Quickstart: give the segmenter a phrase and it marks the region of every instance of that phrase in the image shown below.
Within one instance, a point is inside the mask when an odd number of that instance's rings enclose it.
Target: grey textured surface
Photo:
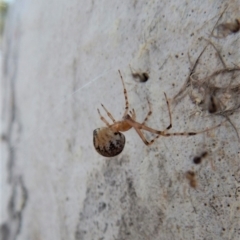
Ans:
[[[239,16],[239,1],[146,1],[127,1],[123,2],[103,1],[40,1],[18,0],[10,9],[3,47],[2,107],[1,168],[2,184],[1,191],[2,206],[0,235],[2,240],[105,239],[240,239],[240,151],[238,138],[234,129],[229,123],[207,133],[189,137],[178,137],[160,138],[150,147],[146,147],[134,130],[126,132],[126,145],[122,154],[111,159],[106,159],[97,153],[92,144],[92,130],[104,125],[99,118],[97,110],[102,102],[116,119],[120,119],[124,111],[124,98],[117,69],[121,69],[125,82],[131,107],[135,109],[140,123],[148,112],[147,98],[152,103],[153,113],[147,124],[155,129],[164,129],[169,123],[164,91],[170,99],[179,91],[188,76],[190,69],[209,39],[217,46],[227,66],[239,65],[240,34],[236,33],[221,39],[211,37],[210,34],[221,13],[229,2],[228,9],[221,19],[231,21]],[[212,115],[193,104],[188,95],[172,105],[173,127],[170,132],[198,131],[222,122],[224,117]],[[213,49],[207,49],[198,70],[202,75],[208,75],[219,68],[219,59]],[[149,72],[150,78],[146,83],[138,83],[131,75],[129,64],[136,70]],[[190,170],[196,173],[197,187],[192,189],[184,173]],[[200,165],[193,165],[192,158],[205,150],[209,153]],[[239,111],[230,117],[239,132]]]

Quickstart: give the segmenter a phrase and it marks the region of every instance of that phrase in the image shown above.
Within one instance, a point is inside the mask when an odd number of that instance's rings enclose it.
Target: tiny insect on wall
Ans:
[[[125,100],[125,111],[123,115],[122,120],[118,121],[115,120],[110,112],[109,112],[102,103],[101,105],[104,110],[113,123],[111,124],[102,116],[99,109],[97,109],[101,120],[106,124],[106,127],[98,128],[93,131],[93,143],[96,150],[99,154],[105,157],[113,157],[119,154],[123,151],[125,144],[125,137],[122,132],[128,131],[133,127],[144,143],[148,146],[154,143],[155,140],[162,136],[166,137],[175,136],[191,136],[209,131],[222,125],[222,123],[210,128],[207,128],[201,131],[193,132],[182,132],[168,133],[167,131],[172,128],[172,119],[169,102],[166,93],[164,93],[168,109],[170,123],[166,129],[161,131],[149,127],[145,124],[149,117],[152,113],[151,105],[148,100],[149,111],[143,122],[141,123],[136,120],[136,114],[134,109],[129,111],[129,105],[127,93],[123,78],[121,74],[120,69],[119,72],[123,87]],[[149,132],[156,135],[152,140],[148,141],[143,134],[142,130]]]

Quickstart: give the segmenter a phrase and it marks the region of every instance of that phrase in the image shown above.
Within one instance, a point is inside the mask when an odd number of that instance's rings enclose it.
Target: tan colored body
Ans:
[[[108,157],[113,157],[121,153],[124,148],[125,144],[125,136],[120,132],[124,132],[134,128],[144,143],[148,146],[154,143],[155,140],[161,136],[169,137],[170,136],[192,136],[201,133],[203,133],[220,126],[222,123],[215,126],[211,128],[200,131],[194,132],[182,132],[168,133],[168,131],[172,126],[172,120],[169,103],[167,98],[166,93],[164,93],[168,109],[169,116],[170,122],[169,126],[162,131],[151,128],[145,125],[145,124],[149,117],[152,113],[151,106],[149,102],[149,111],[147,115],[142,123],[136,122],[136,115],[134,109],[132,111],[128,111],[129,108],[128,103],[127,93],[121,73],[119,72],[123,86],[124,90],[125,102],[125,111],[123,117],[121,121],[116,121],[108,110],[102,105],[103,108],[106,112],[108,116],[113,122],[113,124],[109,124],[109,122],[103,117],[98,108],[98,111],[100,118],[106,125],[106,127],[98,128],[93,131],[93,140],[94,146],[97,152],[103,156]],[[142,130],[147,131],[151,133],[156,135],[152,140],[148,141],[143,134]]]

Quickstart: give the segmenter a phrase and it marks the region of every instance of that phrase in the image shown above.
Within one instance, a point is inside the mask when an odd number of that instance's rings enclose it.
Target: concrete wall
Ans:
[[[108,159],[98,154],[93,147],[93,130],[104,125],[97,112],[103,103],[116,120],[120,120],[124,111],[124,97],[118,69],[120,69],[124,78],[131,108],[135,109],[138,121],[142,122],[148,111],[147,99],[151,102],[153,113],[146,125],[162,130],[170,124],[164,95],[165,91],[171,100],[173,127],[170,132],[199,131],[220,123],[227,118],[217,114],[208,114],[206,101],[198,105],[203,86],[194,89],[200,97],[193,95],[190,86],[176,102],[172,98],[177,94],[188,77],[194,63],[203,49],[208,43],[205,39],[211,40],[219,51],[227,67],[239,66],[240,33],[227,34],[222,38],[210,36],[217,22],[230,22],[239,17],[240,1],[107,1],[45,1],[17,0],[10,9],[3,43],[2,105],[1,162],[2,190],[1,239],[8,240],[108,239],[240,239],[240,202],[239,143],[239,112],[228,115],[233,125],[228,122],[213,130],[196,136],[160,137],[152,146],[146,146],[133,129],[127,132],[125,150],[118,156]],[[204,53],[198,66],[198,73],[194,77],[208,76],[224,67],[214,49],[210,46]],[[143,83],[132,77],[129,64],[137,71],[149,72],[149,80]],[[228,75],[227,79],[220,75],[216,81],[230,86],[239,84],[238,73],[234,71],[235,77]],[[209,154],[197,165],[193,163],[193,158],[205,152]],[[239,96],[230,93],[230,100],[239,103]],[[229,2],[229,6],[219,20],[219,17]],[[195,174],[192,181],[190,171]],[[226,106],[221,98],[221,106]],[[153,137],[146,132],[148,138]]]

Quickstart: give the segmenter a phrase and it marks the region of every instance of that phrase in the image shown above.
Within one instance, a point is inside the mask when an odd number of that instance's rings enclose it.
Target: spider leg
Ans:
[[[167,104],[169,116],[170,122],[169,126],[167,127],[165,131],[170,130],[168,129],[172,128],[172,117],[170,109],[170,105],[166,94],[164,91],[165,99]]]
[[[147,115],[142,123],[142,124],[146,124],[145,123],[151,115],[152,114],[152,110],[151,105],[149,100],[147,99],[149,107],[149,111]]]
[[[110,127],[110,125],[106,119],[102,116],[99,109],[97,109],[101,120],[109,127]]]
[[[108,116],[113,122],[114,124],[116,122],[112,115],[111,114],[105,107],[102,103],[101,105],[106,112]]]
[[[170,133],[166,133],[164,132],[159,135],[161,135],[166,137],[171,136],[191,136],[199,134],[210,131],[214,129],[219,127],[224,124],[227,120],[226,120],[222,122],[217,125],[213,126],[214,127],[204,129],[204,130],[192,132],[180,132]]]
[[[129,117],[127,117],[126,120],[130,126],[131,125],[134,128],[141,138],[146,145],[151,145],[155,140],[161,136],[167,137],[172,136],[191,136],[207,132],[221,126],[221,125],[227,121],[228,120],[226,120],[215,126],[210,128],[206,128],[205,130],[193,132],[183,132],[167,133],[164,131],[159,131],[142,124],[135,121]],[[157,136],[150,141],[147,141],[143,134],[140,130],[144,130],[150,132],[154,134],[157,134]]]
[[[133,108],[131,112],[130,110],[131,118],[134,120],[136,120],[136,114],[134,109]]]
[[[133,110],[133,119],[136,120],[136,113],[134,109]]]
[[[172,128],[172,117],[170,109],[170,105],[166,94],[164,91],[165,99],[167,104],[169,116],[170,122],[169,126],[163,131],[165,131],[170,130],[168,129]],[[152,112],[151,104],[148,99],[149,111],[147,115],[142,123],[144,125],[150,116],[151,116]]]
[[[125,111],[123,117],[125,117],[127,115],[129,107],[128,99],[127,92],[124,82],[123,78],[119,69],[118,71],[120,75],[121,80],[123,85],[124,92],[125,102]]]
[[[154,138],[150,141],[147,141],[145,137],[139,128],[134,127],[134,128],[144,143],[148,146],[154,143],[154,141],[160,137],[162,135],[160,134],[159,134]]]

